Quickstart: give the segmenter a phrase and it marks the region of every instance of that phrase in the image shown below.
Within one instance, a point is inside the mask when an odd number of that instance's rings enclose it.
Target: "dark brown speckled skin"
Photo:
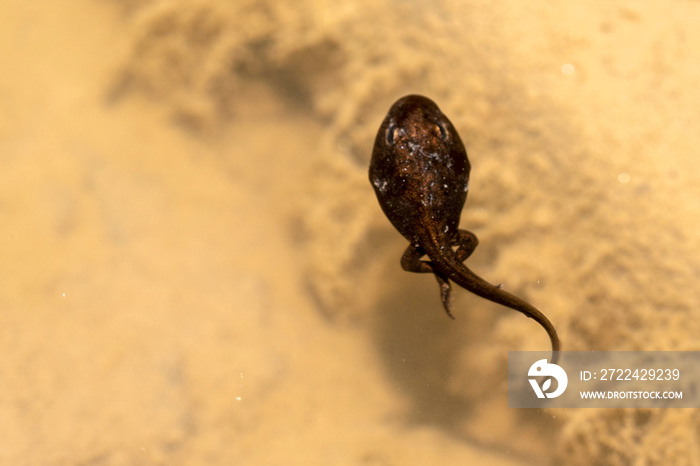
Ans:
[[[472,232],[458,229],[462,209],[467,197],[470,167],[465,148],[455,128],[432,100],[418,95],[409,95],[400,99],[392,106],[380,127],[376,138],[370,165],[369,176],[382,209],[395,228],[411,243],[401,259],[403,269],[412,272],[434,274],[440,286],[443,305],[449,316],[454,319],[450,306],[450,279],[467,290],[484,298],[516,310],[537,321],[549,334],[553,350],[552,362],[556,362],[560,345],[555,328],[544,314],[528,303],[477,276],[463,264],[477,246],[478,240]],[[430,261],[420,260],[424,255],[429,257]]]

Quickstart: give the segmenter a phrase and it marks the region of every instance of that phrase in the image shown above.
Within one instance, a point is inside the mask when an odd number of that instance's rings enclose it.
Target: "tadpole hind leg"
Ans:
[[[451,241],[452,246],[457,246],[455,253],[456,259],[463,263],[473,252],[478,245],[478,239],[475,234],[467,230],[460,229],[456,232]]]
[[[451,290],[451,286],[448,278],[441,273],[436,271],[435,276],[437,280],[440,287],[442,303],[445,310],[447,314],[451,319],[456,320],[454,316],[451,311],[451,304],[450,300]]]
[[[448,279],[445,275],[434,268],[432,262],[420,259],[425,255],[425,251],[421,248],[410,244],[402,256],[401,263],[402,268],[406,271],[416,273],[432,273],[436,278],[440,287],[441,299],[445,310],[450,318],[455,319],[451,311],[450,299],[451,291],[451,286]]]

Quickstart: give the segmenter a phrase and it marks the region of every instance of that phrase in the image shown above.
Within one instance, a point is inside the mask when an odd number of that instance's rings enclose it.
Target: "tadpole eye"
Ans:
[[[447,140],[448,136],[448,133],[445,127],[441,121],[438,121],[437,124],[438,127],[441,135],[441,137],[443,140]]]
[[[391,125],[387,128],[386,135],[386,141],[388,145],[393,145],[395,139],[398,133],[398,129],[395,125]]]

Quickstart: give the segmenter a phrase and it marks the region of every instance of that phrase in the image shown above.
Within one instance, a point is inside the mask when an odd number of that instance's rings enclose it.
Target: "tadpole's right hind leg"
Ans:
[[[444,308],[450,318],[455,319],[451,311],[450,300],[451,286],[447,277],[443,274],[434,268],[432,262],[420,259],[425,255],[425,251],[421,248],[410,244],[401,258],[401,266],[406,271],[417,273],[432,273],[436,278],[440,287],[441,297]]]
[[[478,239],[475,234],[467,230],[459,229],[451,240],[451,246],[457,246],[455,253],[456,258],[461,262],[464,262],[473,252],[478,245]]]

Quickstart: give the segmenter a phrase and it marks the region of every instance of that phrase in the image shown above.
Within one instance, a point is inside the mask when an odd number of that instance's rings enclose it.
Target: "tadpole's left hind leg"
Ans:
[[[451,286],[447,277],[443,274],[434,268],[432,262],[420,259],[425,255],[425,251],[421,248],[410,244],[401,258],[401,265],[404,270],[415,273],[432,273],[436,278],[440,287],[441,299],[445,310],[450,318],[455,319],[451,311],[450,300]]]

